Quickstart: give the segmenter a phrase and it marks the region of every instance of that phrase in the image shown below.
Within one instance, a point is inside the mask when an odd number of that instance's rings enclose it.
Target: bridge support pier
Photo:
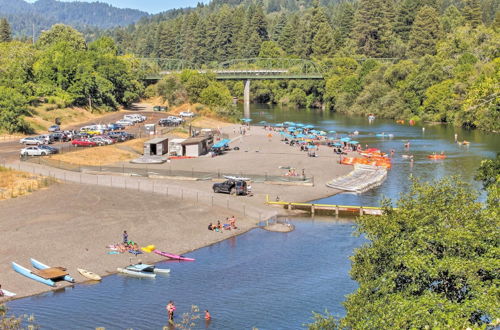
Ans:
[[[245,82],[244,91],[244,118],[250,118],[250,80],[246,80]]]

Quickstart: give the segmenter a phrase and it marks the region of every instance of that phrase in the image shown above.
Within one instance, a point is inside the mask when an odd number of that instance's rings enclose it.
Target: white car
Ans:
[[[125,114],[123,119],[128,120],[135,122],[142,122],[146,120],[147,118],[145,116],[138,114],[127,114],[126,116]]]
[[[37,145],[46,144],[45,140],[43,140],[37,137],[28,137],[20,139],[19,143],[27,145]]]
[[[50,153],[48,150],[41,148],[37,146],[32,146],[24,148],[20,151],[21,156],[44,156],[49,154]]]
[[[186,112],[185,110],[184,112],[180,112],[180,117],[194,117],[195,115],[195,113],[188,111]]]
[[[132,121],[124,119],[122,119],[117,121],[116,120],[116,124],[118,124],[124,126],[133,126],[135,123]]]
[[[168,116],[167,119],[168,120],[175,122],[181,123],[185,121],[181,118],[176,116]]]

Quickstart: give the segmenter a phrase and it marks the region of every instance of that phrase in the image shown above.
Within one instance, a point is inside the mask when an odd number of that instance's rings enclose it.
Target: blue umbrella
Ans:
[[[328,134],[327,133],[323,131],[320,131],[319,134],[320,135],[324,136]]]
[[[345,138],[341,138],[340,141],[344,142],[348,142],[352,139],[348,137],[343,137]]]
[[[293,127],[288,127],[287,130],[289,131],[293,131],[297,128]]]
[[[341,143],[336,142],[332,145],[339,147],[343,146],[342,145]]]
[[[274,124],[275,127],[283,127],[283,124],[281,123],[277,124]]]
[[[296,137],[299,138],[303,138],[306,136],[303,134],[297,134]]]
[[[333,130],[331,130],[327,132],[334,134],[337,132]]]
[[[349,143],[353,145],[356,145],[360,143],[357,141],[350,141]]]
[[[268,122],[264,121],[260,121],[259,124],[265,124]]]
[[[295,126],[299,127],[303,127],[306,125],[301,123],[296,123]]]
[[[314,126],[309,124],[309,125],[304,126],[304,128],[311,129],[309,128],[314,128]]]
[[[313,149],[317,147],[314,145],[308,145],[307,148],[309,149]]]

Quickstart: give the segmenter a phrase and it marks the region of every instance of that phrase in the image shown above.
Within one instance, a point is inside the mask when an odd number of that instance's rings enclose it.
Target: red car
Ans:
[[[89,147],[97,146],[97,143],[93,141],[80,139],[77,139],[72,141],[72,145],[76,146]]]

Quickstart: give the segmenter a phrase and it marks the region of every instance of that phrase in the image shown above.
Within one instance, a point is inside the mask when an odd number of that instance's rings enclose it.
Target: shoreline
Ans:
[[[0,221],[0,240],[15,242],[0,259],[0,282],[4,288],[18,294],[13,299],[2,299],[2,302],[28,297],[84,283],[88,280],[76,272],[76,268],[83,268],[105,277],[117,273],[116,268],[129,264],[129,255],[105,255],[103,247],[117,240],[123,230],[127,230],[134,241],[142,242],[141,246],[153,244],[159,249],[173,253],[188,253],[248,232],[258,227],[259,222],[277,215],[293,215],[284,208],[267,205],[265,201],[267,195],[289,201],[315,200],[335,195],[341,191],[326,187],[326,181],[351,171],[350,167],[339,164],[329,148],[323,147],[318,152],[321,157],[313,158],[282,142],[276,133],[272,139],[267,137],[268,131],[258,126],[251,126],[245,136],[235,133],[240,124],[221,128],[223,133],[234,139],[230,147],[239,147],[240,151],[229,151],[224,156],[177,160],[167,164],[147,167],[153,170],[157,168],[196,168],[199,172],[207,169],[234,170],[234,164],[243,173],[251,171],[282,177],[286,171],[282,166],[286,165],[297,169],[306,168],[307,175],[314,177],[314,186],[286,186],[252,182],[254,197],[243,197],[212,193],[212,181],[182,181],[170,179],[150,179],[76,173],[18,161],[8,165],[32,173],[38,173],[58,178],[64,184],[56,184],[45,191],[38,191],[28,196],[0,202],[0,214],[13,215],[7,219]],[[10,262],[15,261],[24,266],[28,265],[30,256],[52,266],[62,265],[70,270],[77,283],[60,283],[58,288],[51,288],[13,272]],[[206,228],[209,222],[233,215],[237,215],[239,231],[222,234],[209,232]],[[139,257],[145,263],[157,263],[167,259],[155,254],[143,254]],[[39,214],[31,205],[44,205],[48,214]],[[90,237],[94,243],[90,246],[85,243]],[[47,243],[52,246],[39,248]],[[65,208],[60,210],[61,200]]]

